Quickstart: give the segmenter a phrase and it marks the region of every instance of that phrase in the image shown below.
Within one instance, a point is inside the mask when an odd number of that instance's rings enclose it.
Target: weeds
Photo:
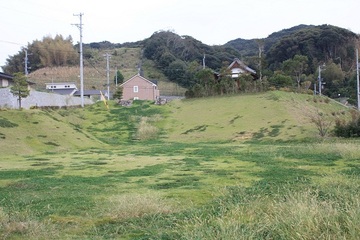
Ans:
[[[142,141],[147,140],[155,139],[158,137],[159,129],[151,123],[158,120],[155,118],[142,117],[139,124],[136,136],[137,136],[138,139]]]
[[[36,220],[36,216],[34,216],[28,212],[22,213],[15,211],[9,213],[5,212],[3,208],[0,207],[0,239],[13,239],[13,237],[18,236],[23,239],[40,239],[59,238],[60,232],[55,226],[48,221],[42,221]]]
[[[111,219],[116,220],[125,220],[133,218],[141,217],[145,215],[156,214],[167,214],[176,211],[177,207],[171,205],[174,205],[168,200],[167,200],[158,193],[154,192],[146,192],[148,193],[135,194],[137,193],[130,194],[126,194],[115,196],[110,197],[105,212],[105,216]]]
[[[271,196],[264,194],[256,190],[257,195],[253,195],[254,192],[239,188],[228,193],[215,204],[207,214],[202,211],[201,215],[196,213],[183,225],[177,231],[181,232],[184,239],[356,239],[360,237],[360,210],[359,212],[360,203],[359,198],[360,192],[352,193],[342,188],[334,181],[328,186],[314,186],[310,188],[298,191],[291,190],[291,186],[285,186],[277,191]],[[354,179],[355,183],[348,183],[355,189],[359,187],[359,179]]]
[[[13,128],[18,126],[18,124],[14,123],[13,123],[10,121],[4,118],[0,118],[0,127],[5,128]]]

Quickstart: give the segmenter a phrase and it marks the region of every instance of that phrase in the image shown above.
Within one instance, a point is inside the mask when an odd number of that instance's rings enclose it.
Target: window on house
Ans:
[[[134,86],[133,89],[133,90],[136,94],[138,91],[138,86]]]
[[[134,97],[133,100],[139,100],[139,97]]]

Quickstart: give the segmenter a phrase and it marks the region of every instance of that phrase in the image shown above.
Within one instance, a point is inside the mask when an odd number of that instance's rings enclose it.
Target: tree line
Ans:
[[[321,75],[322,86],[320,86],[323,94],[333,98],[341,96],[348,97],[351,103],[356,100],[355,49],[359,47],[359,36],[348,30],[330,25],[313,26],[309,25],[302,25],[271,34],[268,38],[247,40],[239,39],[230,42],[222,46],[208,46],[188,36],[179,36],[174,33],[166,31],[157,32],[144,42],[144,57],[153,60],[161,71],[171,80],[189,89],[188,95],[193,97],[221,94],[228,92],[247,92],[271,89],[283,89],[291,91],[314,92],[319,91],[318,76]],[[226,69],[235,57],[238,57],[253,69],[257,71],[258,79],[253,79],[248,76],[242,76],[229,85]],[[206,68],[212,69],[213,73],[203,71],[203,60],[205,56]],[[221,77],[214,79],[215,73]],[[322,66],[320,75],[318,66]]]
[[[181,36],[171,31],[157,31],[149,38],[134,43],[114,44],[106,41],[99,43],[86,44],[88,51],[98,51],[106,49],[113,49],[120,46],[139,47],[143,48],[143,57],[153,61],[157,69],[163,73],[168,79],[188,89],[188,96],[205,96],[230,93],[260,91],[270,89],[280,89],[309,92],[315,90],[319,91],[318,87],[319,66],[326,66],[321,69],[322,93],[333,98],[340,96],[348,97],[350,103],[356,100],[355,50],[359,45],[359,36],[345,29],[327,25],[316,26],[306,25],[301,25],[274,33],[267,38],[247,40],[241,39],[234,40],[220,46],[209,46],[189,36]],[[27,51],[33,55],[29,56],[31,71],[44,67],[78,65],[78,47],[73,45],[71,37],[65,38],[58,34],[55,38],[47,37],[28,44]],[[257,72],[257,80],[245,75],[231,82],[227,68],[234,58],[239,58]],[[24,72],[24,51],[20,51],[16,55],[9,57],[6,64],[3,68],[7,73]],[[203,69],[205,64],[206,70]]]
[[[65,38],[61,35],[57,35],[53,38],[48,35],[41,40],[36,40],[28,44],[25,48],[29,54],[28,57],[28,67],[30,71],[35,71],[38,69],[46,67],[63,66],[73,66],[79,64],[79,56],[78,52],[74,47],[71,36]],[[23,48],[16,54],[6,59],[5,66],[2,67],[5,72],[10,73],[25,72],[25,52]]]

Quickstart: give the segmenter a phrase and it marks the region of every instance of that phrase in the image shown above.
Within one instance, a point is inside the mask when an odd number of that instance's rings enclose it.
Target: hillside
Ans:
[[[237,57],[259,73],[261,65],[262,76],[267,80],[274,76],[274,72],[282,71],[282,62],[291,59],[296,55],[303,55],[307,57],[306,68],[304,79],[312,82],[311,87],[316,79],[316,74],[319,64],[335,64],[343,74],[339,79],[330,79],[327,84],[333,88],[329,90],[325,89],[324,94],[333,97],[338,95],[340,89],[342,95],[347,97],[354,101],[354,70],[355,48],[359,46],[359,36],[348,30],[334,26],[326,25],[315,26],[311,25],[300,25],[273,33],[262,39],[252,39],[248,40],[239,38],[228,42],[224,45],[210,46],[190,36],[182,36],[169,31],[160,31],[156,32],[146,39],[131,43],[112,43],[107,41],[84,44],[85,89],[103,89],[107,83],[106,76],[106,66],[105,53],[111,54],[110,63],[110,76],[111,92],[115,89],[114,79],[116,69],[121,71],[126,80],[140,71],[145,77],[158,81],[160,90],[162,95],[184,95],[185,91],[193,86],[198,82],[197,73],[203,68],[203,64],[214,71],[219,72],[223,70]],[[38,62],[43,58],[35,43],[40,44],[40,41],[29,45],[29,49],[33,48],[34,52],[29,64],[33,72],[29,76],[30,80],[38,84],[36,88],[40,90],[44,90],[44,82],[79,82],[77,64],[72,61],[71,64],[66,62],[59,65],[54,63],[50,66],[62,66],[60,67],[45,67],[47,62]],[[25,58],[20,54],[10,57],[8,65],[4,69],[10,73],[19,71],[24,72],[23,65],[18,63]],[[259,48],[262,49],[262,56],[259,60]],[[52,49],[40,48],[48,51]],[[79,46],[75,45],[74,51]],[[51,38],[46,40],[52,42]]]
[[[270,92],[262,94],[235,96],[176,101],[164,106],[156,106],[146,102],[140,102],[129,108],[122,107],[112,102],[108,112],[101,102],[83,109],[37,110],[20,111],[14,110],[1,110],[0,124],[0,133],[1,141],[0,150],[4,155],[19,154],[30,154],[41,151],[53,151],[58,152],[84,148],[98,147],[104,144],[126,144],[148,138],[164,141],[184,142],[233,141],[288,140],[296,141],[317,136],[316,126],[310,123],[309,116],[318,109],[332,119],[336,117],[344,117],[347,110],[334,101],[325,101],[325,98],[314,98],[310,95],[306,95],[282,92]],[[147,127],[152,126],[161,131],[155,131],[156,135],[150,132],[140,133],[142,120]]]
[[[311,25],[299,25],[297,26],[272,33],[267,37],[262,39],[263,41],[263,49],[265,53],[265,59],[269,67],[274,70],[284,61],[293,57],[297,54],[307,56],[309,59],[309,64],[312,74],[316,69],[316,65],[319,62],[326,62],[330,60],[339,63],[339,59],[341,59],[341,64],[345,71],[347,71],[354,66],[354,49],[358,44],[359,36],[348,30],[330,25],[321,25],[317,26]],[[239,51],[246,58],[251,58],[257,55],[259,46],[256,39],[247,40],[239,38],[224,44],[233,47]]]
[[[116,86],[114,79],[116,73],[116,69],[120,71],[123,76],[125,81],[138,73],[139,64],[141,64],[144,75],[146,78],[157,80],[162,95],[184,95],[185,89],[170,81],[156,68],[151,60],[141,60],[141,48],[130,48],[120,47],[122,48],[117,48],[101,50],[97,49],[85,48],[84,53],[84,89],[88,90],[95,89],[106,89],[107,77],[106,66],[107,66],[105,54],[111,52],[111,57],[109,63],[110,72],[109,74],[110,90],[114,93]],[[51,67],[41,68],[29,74],[29,80],[36,83],[35,88],[40,91],[45,91],[45,84],[53,82],[75,82],[80,89],[79,66],[64,66],[62,67]]]
[[[83,108],[15,110],[0,110],[0,192],[0,239],[129,239],[238,239],[240,235],[245,239],[346,239],[359,239],[360,158],[359,139],[319,138],[315,126],[309,120],[309,115],[315,113],[329,121],[347,116],[348,109],[327,98],[276,91],[258,94],[184,100],[176,100],[167,105],[154,105],[150,102],[136,101],[129,107],[123,107],[110,100],[110,111],[100,102]]]
[[[315,126],[310,122],[310,118],[317,110],[329,114],[329,118],[342,116],[341,112],[344,111],[344,107],[333,101],[326,103],[325,99],[314,100],[313,96],[309,95],[279,92],[269,92],[262,94],[208,98],[193,100],[189,100],[172,103],[172,121],[170,121],[168,126],[169,138],[175,141],[219,141],[268,140],[272,141],[277,140],[296,140],[315,137],[318,133]]]
[[[264,38],[263,37],[264,43],[264,50],[266,54],[269,51],[271,47],[283,38],[286,37],[290,36],[299,31],[305,31],[309,29],[316,28],[315,26],[311,25],[299,25],[288,29],[284,29],[277,32],[275,32]],[[252,56],[256,56],[258,53],[258,45],[256,41],[258,39],[245,39],[239,38],[230,41],[225,44],[226,45],[233,47],[238,50],[241,54],[241,56],[247,57]]]
[[[40,152],[65,152],[71,149],[77,149],[101,146],[102,144],[89,134],[81,130],[81,125],[84,120],[84,116],[82,111],[77,111],[77,115],[70,115],[66,109],[53,111],[51,110],[34,110],[21,111],[13,110],[0,110],[0,150],[4,156],[27,155],[31,155]]]

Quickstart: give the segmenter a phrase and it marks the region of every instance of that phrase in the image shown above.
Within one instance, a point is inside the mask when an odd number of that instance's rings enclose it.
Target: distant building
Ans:
[[[152,81],[145,78],[137,74],[126,81],[122,84],[119,86],[123,88],[123,92],[122,99],[125,100],[148,100],[155,101],[159,99],[160,95],[160,93],[156,81]]]
[[[72,96],[81,97],[81,92],[77,87],[75,83],[71,82],[66,82],[64,83],[46,83],[46,89],[50,92],[51,92],[62,95],[68,95]],[[83,96],[86,97],[90,98],[94,100],[98,98],[100,98],[101,95],[100,90],[84,90],[83,92]],[[103,90],[102,91],[103,95],[107,98],[107,91]]]
[[[249,74],[256,78],[256,71],[252,69],[246,65],[240,60],[237,58],[235,58],[233,62],[229,65],[228,69],[231,70],[231,77],[234,78],[238,78],[240,75],[245,74]]]
[[[0,72],[0,88],[4,88],[11,87],[14,83],[13,79],[14,77],[12,75]],[[35,83],[28,80],[26,80],[26,81],[28,85],[28,89],[31,90],[32,85],[36,84]]]
[[[70,83],[46,83],[46,88],[48,91],[63,95],[73,95],[77,90],[76,84],[72,82],[68,82]]]
[[[13,76],[5,73],[0,72],[0,87],[2,88],[9,87],[13,82]]]
[[[101,97],[101,92],[106,99],[108,98],[108,94],[107,90],[84,90],[83,95],[85,97],[91,98],[98,97],[99,100]],[[81,96],[81,92],[82,91],[78,90],[72,95],[79,97]],[[110,92],[110,97],[111,99],[112,95]]]

